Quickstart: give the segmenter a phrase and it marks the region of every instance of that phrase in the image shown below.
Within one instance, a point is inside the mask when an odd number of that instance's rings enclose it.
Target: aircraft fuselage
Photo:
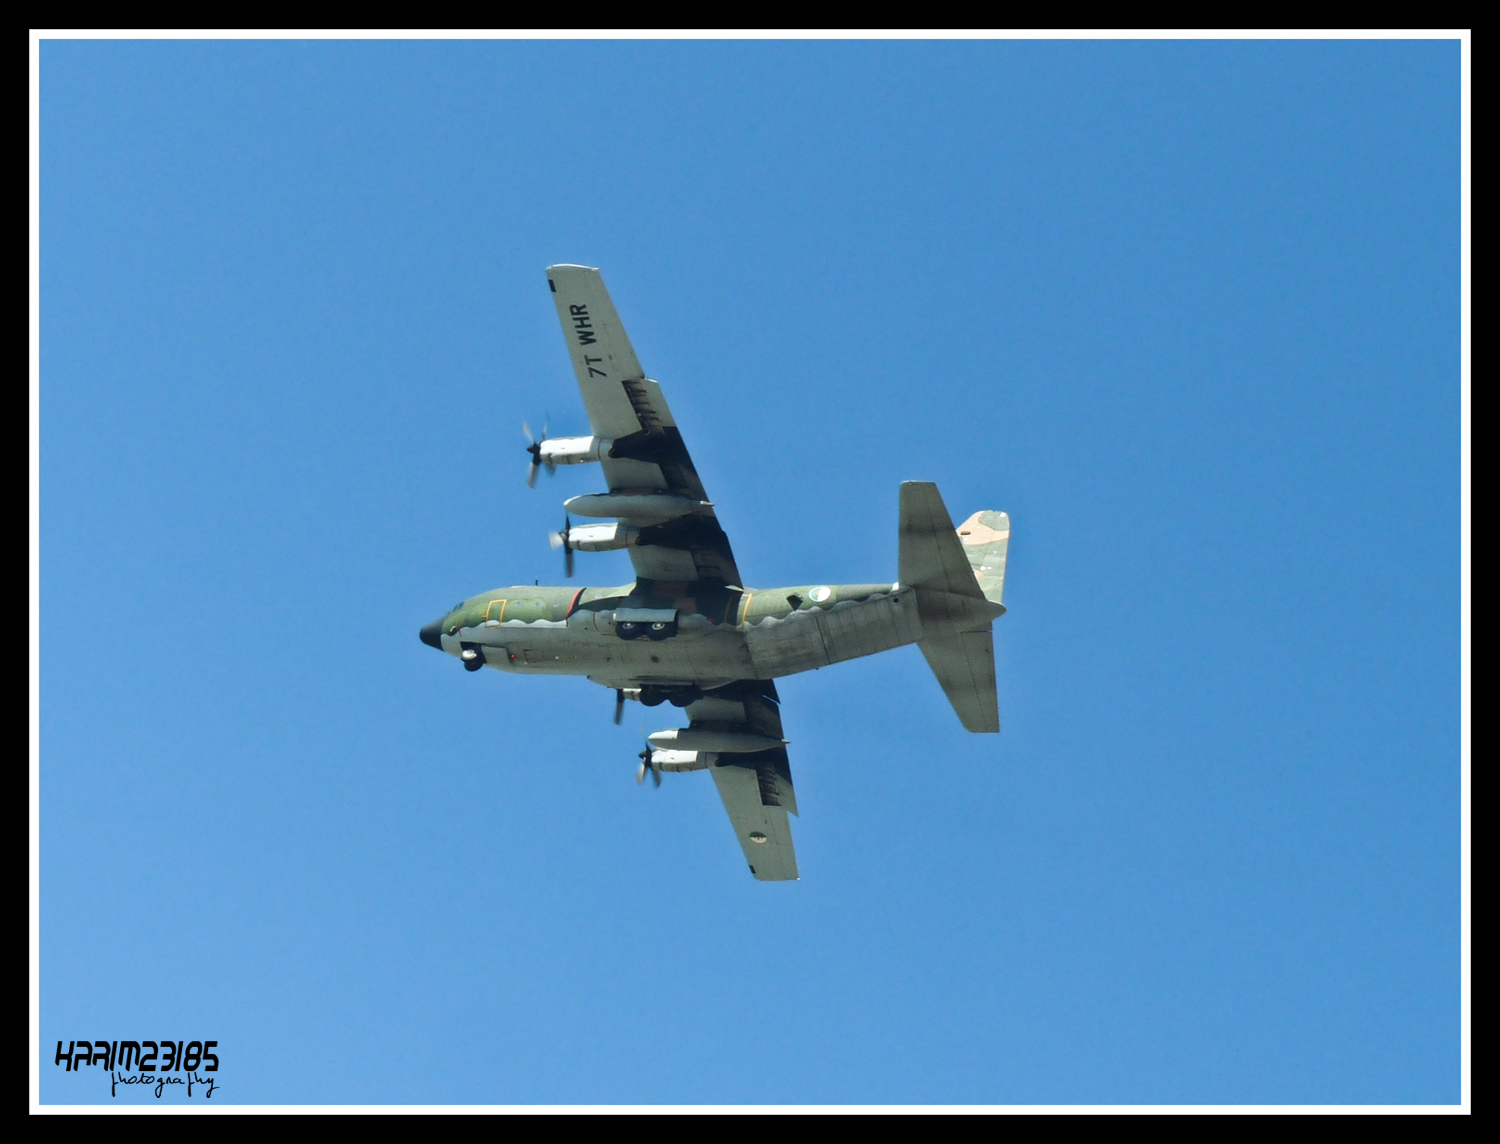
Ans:
[[[496,589],[468,599],[422,630],[423,641],[462,659],[472,670],[485,666],[522,674],[583,675],[610,688],[641,688],[643,702],[686,702],[696,694],[742,679],[773,679],[915,642],[923,636],[915,591],[900,584],[807,585],[770,589],[741,589],[694,582],[673,584],[644,580],[614,589],[522,585]]]

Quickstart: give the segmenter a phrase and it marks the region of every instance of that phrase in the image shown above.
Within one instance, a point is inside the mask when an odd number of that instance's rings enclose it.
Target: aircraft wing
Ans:
[[[710,769],[740,846],[755,878],[764,881],[795,880],[799,878],[788,815],[798,813],[786,749],[780,747],[752,754],[719,754]],[[746,731],[779,739],[783,737],[777,695],[772,681],[744,681],[718,691],[687,706],[693,729]]]
[[[546,271],[593,435],[615,441],[615,447],[600,462],[610,491],[669,492],[695,500],[709,500],[657,382],[646,378],[597,268],[557,264]],[[738,586],[742,583],[728,541],[711,508],[643,529],[639,542],[627,548],[638,577],[669,582],[706,581]]]

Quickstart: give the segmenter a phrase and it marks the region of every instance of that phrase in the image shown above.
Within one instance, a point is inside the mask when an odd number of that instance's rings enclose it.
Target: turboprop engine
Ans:
[[[523,421],[522,432],[528,443],[526,449],[531,456],[526,479],[528,487],[534,487],[538,471],[545,467],[550,476],[558,465],[564,465],[596,462],[609,454],[615,442],[611,438],[582,437],[572,437],[548,439],[545,425],[540,438],[533,438],[529,425]]]
[[[589,436],[556,438],[539,442],[538,463],[550,466],[597,462],[607,455],[614,444],[614,439]]]
[[[678,773],[706,769],[710,766],[714,757],[711,753],[694,751],[653,749],[650,758],[651,766],[661,773]]]
[[[554,548],[566,545],[574,550],[595,552],[626,548],[639,537],[639,529],[618,523],[577,526],[572,526],[568,523],[564,532],[550,534],[550,539]]]
[[[573,552],[578,550],[587,551],[603,551],[624,548],[635,542],[640,533],[640,529],[620,523],[581,526],[576,528],[572,526],[570,517],[565,515],[564,529],[549,534],[549,543],[555,549],[560,547],[564,550],[565,574],[571,579],[574,569]]]

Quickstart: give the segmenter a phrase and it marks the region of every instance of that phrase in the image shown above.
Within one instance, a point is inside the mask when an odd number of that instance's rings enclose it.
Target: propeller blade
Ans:
[[[572,578],[574,574],[574,559],[573,550],[570,545],[565,545],[564,549],[565,567],[565,574],[566,578]]]
[[[544,424],[543,432],[539,439],[533,437],[528,423],[523,420],[523,435],[528,443],[527,450],[531,455],[531,461],[527,474],[527,488],[534,488],[538,470],[542,463],[541,456],[541,446],[547,436],[547,424]],[[555,465],[549,463],[547,467],[549,471],[549,475],[555,472]]]
[[[563,535],[559,532],[553,532],[548,534],[549,546],[555,550],[563,546],[564,542]]]
[[[637,783],[641,785],[648,770],[652,775],[654,787],[660,788],[661,782],[661,776],[659,771],[653,766],[651,761],[654,749],[649,739],[645,739],[645,748],[638,756],[642,761],[637,773]],[[641,732],[644,740],[645,736],[644,727],[642,727]]]
[[[570,540],[571,526],[570,517],[565,513],[565,525],[562,535],[562,544],[565,560],[565,573],[567,578],[572,578],[574,571],[574,561],[573,550]]]
[[[625,698],[623,689],[616,689],[616,697],[613,721],[615,725],[620,725],[622,718],[625,701]]]

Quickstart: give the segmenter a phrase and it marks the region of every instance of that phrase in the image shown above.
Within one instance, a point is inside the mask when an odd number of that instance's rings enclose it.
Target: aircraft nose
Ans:
[[[442,619],[437,619],[420,628],[420,638],[423,643],[442,651],[441,635]]]

